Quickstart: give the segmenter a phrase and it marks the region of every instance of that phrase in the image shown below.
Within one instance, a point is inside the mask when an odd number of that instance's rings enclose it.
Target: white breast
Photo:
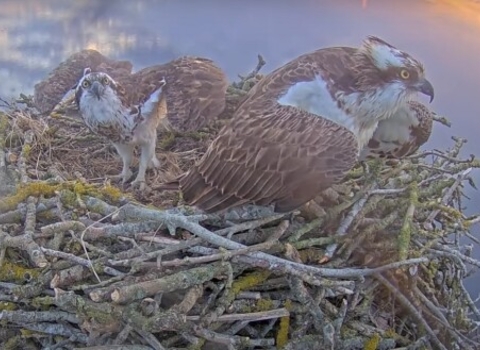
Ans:
[[[317,77],[315,80],[307,82],[300,82],[290,87],[285,94],[278,99],[277,102],[282,105],[288,105],[302,109],[317,116],[325,118],[343,126],[356,134],[359,132],[355,127],[354,119],[338,107],[337,101],[333,99],[327,88],[327,84],[321,77]]]
[[[86,124],[91,128],[95,130],[100,125],[108,125],[117,124],[120,129],[129,132],[133,130],[134,124],[133,118],[129,118],[129,112],[122,104],[120,100],[113,92],[109,90],[106,95],[99,99],[91,94],[85,93],[80,100],[79,107]]]
[[[410,127],[415,127],[419,125],[418,119],[408,110],[408,106],[400,108],[392,117],[386,120],[379,122],[378,126],[375,132],[373,137],[378,140],[386,143],[391,142],[402,143],[407,142],[410,138]]]

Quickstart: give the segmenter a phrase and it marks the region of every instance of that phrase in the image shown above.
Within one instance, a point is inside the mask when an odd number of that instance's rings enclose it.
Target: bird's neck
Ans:
[[[96,97],[91,95],[87,95],[82,98],[79,105],[81,112],[87,123],[98,124],[98,123],[107,124],[121,122],[123,127],[127,129],[133,128],[132,118],[129,118],[130,110],[123,105],[119,97],[112,93],[104,96],[99,99]]]
[[[365,91],[352,93],[348,94],[340,92],[337,93],[337,99],[342,102],[344,111],[351,111],[350,115],[356,116],[351,119],[353,126],[351,130],[356,133],[359,141],[359,146],[362,147],[366,145],[373,135],[379,122],[390,118],[396,113],[405,101],[405,96],[404,91],[400,86],[389,85]]]

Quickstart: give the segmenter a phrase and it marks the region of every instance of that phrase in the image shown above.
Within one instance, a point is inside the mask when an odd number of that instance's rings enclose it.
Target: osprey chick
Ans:
[[[401,106],[391,118],[380,121],[372,137],[367,144],[362,150],[360,154],[359,160],[363,161],[367,159],[381,158],[392,159],[399,159],[410,156],[418,150],[422,145],[426,143],[431,135],[435,113],[423,104],[417,101],[408,101],[405,105]]]
[[[157,127],[162,119],[166,117],[166,104],[165,97],[162,91],[166,82],[164,78],[149,87],[149,93],[137,104],[132,104],[129,100],[122,85],[111,78],[106,72],[92,72],[90,68],[86,68],[82,77],[75,88],[75,100],[85,124],[94,133],[107,139],[112,142],[123,162],[122,172],[116,177],[120,177],[124,184],[132,175],[130,167],[132,161],[134,148],[138,145],[141,149],[141,155],[138,174],[132,185],[143,185],[145,178],[145,172],[148,167],[159,167],[160,163],[156,157],[155,150],[157,135]]]

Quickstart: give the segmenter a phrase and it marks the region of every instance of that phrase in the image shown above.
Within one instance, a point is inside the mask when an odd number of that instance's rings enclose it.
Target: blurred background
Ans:
[[[96,0],[0,0],[0,97],[7,99],[16,97],[21,93],[31,94],[35,83],[41,80],[63,60],[76,51],[86,48],[94,49],[111,58],[131,60],[135,70],[151,64],[162,63],[185,54],[209,57],[225,70],[231,80],[255,67],[258,52],[268,61],[261,73],[268,72],[298,55],[324,46],[339,45],[358,45],[366,35],[373,34],[412,54],[425,64],[428,79],[434,84],[436,96],[432,106],[437,113],[451,119],[452,129],[436,124],[431,139],[423,148],[444,148],[453,145],[450,137],[454,135],[470,139],[463,152],[480,155],[480,10],[480,2],[471,0],[300,0],[227,1],[215,0],[192,1],[188,0],[118,0],[114,1]],[[480,212],[480,192],[469,188],[468,213]],[[468,286],[475,299],[480,290],[479,275],[469,278]],[[480,247],[474,247],[474,256],[480,258]],[[475,175],[478,184],[480,177],[478,170]],[[478,237],[478,227],[474,227],[474,234]]]

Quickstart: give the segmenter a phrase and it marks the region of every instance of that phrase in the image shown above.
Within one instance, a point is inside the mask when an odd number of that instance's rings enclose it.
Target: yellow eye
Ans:
[[[82,83],[82,87],[87,88],[90,86],[90,82],[88,80],[84,80]]]
[[[106,77],[104,77],[103,80],[103,84],[105,85],[109,85],[110,83],[109,79]]]
[[[405,80],[409,78],[410,77],[410,73],[406,70],[404,69],[400,71],[400,77]]]

